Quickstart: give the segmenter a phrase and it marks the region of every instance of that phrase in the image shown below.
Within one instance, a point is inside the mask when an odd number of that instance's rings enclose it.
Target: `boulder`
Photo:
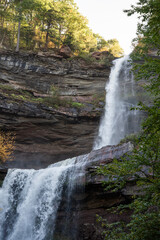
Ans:
[[[92,57],[98,60],[99,60],[106,57],[113,57],[113,56],[110,52],[106,51],[101,51],[103,52],[93,52],[91,55]]]
[[[60,50],[60,55],[61,55],[65,58],[70,58],[72,56],[72,52],[70,48],[71,47],[66,46],[62,46]]]

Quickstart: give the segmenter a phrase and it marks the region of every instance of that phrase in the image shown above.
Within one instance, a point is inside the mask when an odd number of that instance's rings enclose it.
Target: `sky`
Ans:
[[[138,20],[137,21],[137,16],[132,16],[128,17],[126,13],[123,12],[124,9],[130,9],[130,6],[136,4],[137,0],[75,0],[76,3],[79,8],[80,13],[86,17],[89,21],[89,27],[94,31],[92,32],[100,34],[105,40],[107,40],[115,38],[119,41],[120,45],[124,50],[125,54],[127,54],[131,52],[132,51],[131,44],[132,39],[136,37],[137,24]]]

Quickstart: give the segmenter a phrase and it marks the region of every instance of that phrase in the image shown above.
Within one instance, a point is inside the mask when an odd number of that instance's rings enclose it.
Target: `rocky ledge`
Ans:
[[[49,93],[52,85],[56,86],[59,88],[61,95],[68,96],[90,96],[99,93],[104,90],[105,84],[107,79],[109,75],[111,63],[111,59],[109,59],[107,64],[89,63],[82,58],[75,57],[71,59],[59,58],[55,54],[47,53],[37,53],[37,54],[5,52],[0,52],[0,82],[5,83],[13,84],[17,87],[25,87],[25,88],[43,93]]]
[[[105,191],[102,182],[106,181],[107,184],[108,179],[101,175],[97,175],[96,169],[100,166],[110,164],[115,158],[119,160],[126,154],[130,153],[133,149],[133,145],[130,143],[126,143],[116,146],[106,146],[101,149],[93,151],[87,156],[87,161],[85,178],[82,177],[81,181],[78,182],[74,191],[71,196],[70,203],[69,207],[67,208],[67,196],[65,196],[65,190],[63,200],[59,209],[57,221],[56,233],[57,239],[78,240],[101,240],[105,238],[102,235],[103,229],[100,223],[97,222],[97,215],[105,219],[111,223],[121,221],[128,223],[132,212],[128,209],[122,213],[117,212],[116,215],[111,208],[115,207],[116,208],[120,205],[127,204],[132,201],[132,196],[138,192],[138,188],[135,184],[133,180],[128,182],[125,187],[121,190],[114,192],[109,191]],[[67,230],[64,229],[64,224],[67,225]],[[67,209],[65,212],[64,209]]]

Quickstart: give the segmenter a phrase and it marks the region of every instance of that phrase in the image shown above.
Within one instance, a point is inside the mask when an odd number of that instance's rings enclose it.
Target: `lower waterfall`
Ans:
[[[73,188],[76,183],[76,179],[79,181],[84,168],[87,155],[84,155],[79,157],[65,160],[52,165],[45,169],[37,170],[10,169],[5,179],[2,187],[0,190],[0,240],[49,240],[53,239],[55,225],[57,212],[62,198],[62,193],[65,185],[67,185],[67,195],[68,201]]]

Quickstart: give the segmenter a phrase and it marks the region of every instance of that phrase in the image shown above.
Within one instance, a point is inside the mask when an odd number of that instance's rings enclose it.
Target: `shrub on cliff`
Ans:
[[[0,135],[0,163],[2,163],[8,160],[11,160],[11,156],[13,151],[14,141],[14,136],[13,136],[9,133],[3,133],[1,130]]]

